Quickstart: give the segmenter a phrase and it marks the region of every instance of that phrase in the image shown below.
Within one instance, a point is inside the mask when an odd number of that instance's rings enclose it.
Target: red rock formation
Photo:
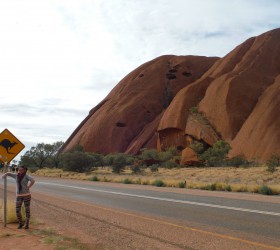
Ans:
[[[243,155],[248,159],[257,158],[262,159],[266,159],[270,158],[274,154],[280,154],[280,118],[279,114],[280,102],[280,75],[278,75],[272,85],[268,87],[260,97],[256,105],[237,135],[231,143],[232,149],[230,156]]]
[[[232,147],[230,155],[234,156],[241,154],[248,158],[268,159],[272,154],[280,154],[280,117],[278,113],[280,101],[280,28],[249,39],[237,47],[222,59],[193,56],[162,56],[144,64],[126,76],[101,103],[91,110],[88,116],[73,133],[64,146],[64,152],[69,150],[77,144],[82,145],[86,151],[92,151],[100,153],[121,152],[136,153],[143,147],[156,147],[160,150],[173,146],[183,151],[183,159],[192,155],[189,150],[185,150],[194,140],[203,142],[207,146],[211,146],[219,139],[228,141]]]
[[[280,138],[280,133],[277,127],[280,123],[280,119],[276,111],[279,106],[279,95],[275,94],[278,90],[277,87],[280,71],[280,28],[272,31],[265,33],[257,37],[248,39],[223,58],[216,62],[202,78],[181,90],[174,99],[164,114],[159,127],[158,145],[161,145],[163,135],[169,143],[163,147],[176,146],[188,146],[186,138],[190,136],[199,140],[202,140],[208,144],[213,145],[214,140],[206,141],[206,137],[209,137],[211,133],[206,132],[205,138],[198,137],[198,132],[200,125],[196,126],[189,117],[191,107],[197,106],[201,114],[206,118],[213,129],[221,138],[231,143],[232,149],[230,155],[234,156],[239,154],[243,154],[248,158],[258,158],[262,160],[269,158],[272,154],[276,153],[280,154],[280,143],[276,141]],[[175,138],[180,136],[180,141],[185,143],[179,145],[173,138]],[[270,100],[273,96],[274,100]],[[184,135],[181,131],[185,131]]]
[[[198,165],[199,163],[198,157],[197,156],[194,150],[188,147],[186,148],[182,151],[182,153],[180,163],[182,165],[187,165],[191,166]]]
[[[157,58],[142,65],[126,76],[110,93],[101,103],[91,110],[89,114],[73,133],[64,145],[63,152],[68,151],[76,145],[79,144],[83,146],[85,151],[91,151],[99,153],[124,152],[136,154],[143,147],[156,148],[156,131],[160,119],[163,113],[179,90],[193,82],[202,76],[213,64],[218,58],[211,58],[196,56],[174,56],[170,55]]]

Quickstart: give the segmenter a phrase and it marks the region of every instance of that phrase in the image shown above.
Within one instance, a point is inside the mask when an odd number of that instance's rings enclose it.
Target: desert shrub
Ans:
[[[168,161],[172,159],[178,155],[178,151],[175,147],[171,147],[169,148],[168,148],[164,151],[162,151],[158,153],[159,155],[159,160],[162,162]]]
[[[123,181],[124,184],[132,184],[133,183],[132,180],[131,180],[127,178],[126,177]]]
[[[94,167],[104,166],[103,165],[103,157],[102,155],[97,153],[91,152],[92,153],[88,153],[91,158],[93,168]]]
[[[189,109],[192,114],[198,114],[199,112],[198,107],[196,106],[194,106]]]
[[[261,162],[258,158],[251,158],[253,159],[249,159],[248,162],[248,166],[251,167],[259,167],[263,166],[262,160]]]
[[[104,156],[103,159],[103,164],[106,166],[112,166],[113,165],[114,157],[115,159],[115,154],[108,154]]]
[[[114,173],[118,173],[118,174],[122,172],[127,164],[126,157],[126,155],[124,154],[118,154],[114,157],[112,167],[112,172]]]
[[[149,167],[152,173],[153,172],[157,172],[159,168],[159,165],[158,164],[154,164],[150,166]]]
[[[165,185],[165,184],[162,180],[158,179],[156,180],[151,184],[158,187],[164,187]]]
[[[273,155],[266,161],[267,171],[272,173],[275,172],[280,165],[280,156],[278,155]]]
[[[216,183],[212,183],[214,184],[208,184],[201,188],[204,190],[208,190],[215,191],[217,188]]]
[[[249,161],[247,160],[246,159],[243,155],[240,155],[236,156],[228,160],[227,161],[227,165],[230,166],[236,167],[243,166],[247,166],[249,165]]]
[[[181,188],[185,188],[186,186],[186,181],[181,181],[178,183],[178,187]]]
[[[190,147],[192,149],[199,155],[203,153],[204,151],[204,145],[202,143],[198,142],[195,142],[191,144]]]
[[[272,195],[273,193],[271,188],[265,185],[263,185],[259,188],[258,192],[261,194],[266,195]]]
[[[226,186],[225,184],[224,190],[229,192],[233,191],[232,190],[231,186],[227,184]]]
[[[139,178],[135,180],[134,183],[137,184],[141,185],[141,178]]]
[[[112,171],[115,173],[119,173],[123,171],[126,166],[134,164],[135,159],[130,155],[123,153],[114,153],[106,155],[103,158],[103,166],[112,166]]]
[[[160,161],[160,156],[159,152],[155,149],[148,149],[144,148],[140,150],[139,160],[140,159],[143,163],[143,165],[150,166],[154,164],[160,164],[161,160]]]
[[[133,174],[140,174],[142,171],[141,167],[139,166],[141,165],[133,165],[131,166],[130,167],[130,168]]]
[[[169,160],[172,159],[173,155],[172,152],[168,151],[161,151],[163,152],[159,152],[159,158],[161,162],[164,162]]]
[[[91,177],[89,180],[92,181],[99,181],[99,178],[96,176]]]
[[[162,164],[162,167],[170,169],[179,167],[180,165],[176,162],[172,160],[168,161],[167,161]]]
[[[159,160],[159,152],[155,149],[150,149],[144,148],[140,150],[141,154],[140,153],[140,158],[143,160],[148,160],[150,159]]]
[[[62,169],[66,171],[72,171],[81,173],[90,171],[91,170],[94,168],[94,159],[91,155],[90,153],[86,153],[81,151],[76,151],[72,152],[65,153],[62,155],[61,166],[62,164]]]
[[[226,141],[218,140],[213,146],[202,153],[199,157],[199,159],[203,161],[206,166],[221,166],[225,164],[225,162],[226,156],[231,148],[229,144],[230,143],[224,142]]]

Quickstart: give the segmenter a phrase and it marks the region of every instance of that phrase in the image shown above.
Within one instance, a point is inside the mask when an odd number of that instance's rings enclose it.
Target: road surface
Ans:
[[[58,225],[88,242],[94,240],[96,249],[207,249],[280,249],[280,196],[271,197],[253,194],[216,192],[182,189],[94,182],[36,177],[36,183],[32,189],[34,213],[41,218],[45,216],[45,220]],[[13,180],[9,181],[9,187],[14,185]],[[64,224],[66,219],[69,224]]]

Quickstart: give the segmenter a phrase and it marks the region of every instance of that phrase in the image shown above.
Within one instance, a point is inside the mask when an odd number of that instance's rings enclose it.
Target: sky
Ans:
[[[280,27],[280,1],[274,0],[149,0],[0,0],[0,115],[0,132],[7,129],[25,145],[25,149],[14,159],[18,160],[28,150],[39,143],[51,144],[58,141],[66,141],[71,134],[87,115],[90,110],[106,97],[116,84],[129,73],[142,64],[159,56],[168,54],[179,55],[224,56],[247,39],[273,29]]]

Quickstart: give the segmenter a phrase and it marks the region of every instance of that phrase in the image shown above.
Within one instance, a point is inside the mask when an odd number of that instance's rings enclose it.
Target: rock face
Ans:
[[[280,131],[279,129],[280,117],[276,112],[279,108],[280,97],[279,92],[280,57],[280,29],[277,29],[249,39],[237,47],[231,52],[223,58],[218,61],[199,79],[195,82],[181,90],[174,99],[162,118],[158,130],[158,144],[162,147],[167,147],[171,145],[179,145],[173,139],[180,136],[181,147],[185,148],[189,145],[190,137],[197,140],[205,142],[211,146],[218,137],[231,143],[232,149],[230,153],[231,156],[242,155],[249,159],[256,157],[261,160],[265,160],[273,154],[280,154]],[[200,125],[194,125],[193,119],[190,119],[191,109],[197,108],[198,112],[211,126],[211,131],[208,131]],[[179,117],[176,121],[171,117]],[[202,132],[204,134],[204,138],[200,137]],[[167,144],[163,144],[163,137]],[[213,138],[211,140],[205,138]]]
[[[64,145],[63,152],[68,151],[77,144],[81,144],[86,151],[92,151],[101,153],[118,152],[136,153],[143,147],[157,148],[161,150],[173,146],[183,151],[184,161],[195,161],[195,157],[188,147],[194,141],[201,141],[206,145],[211,146],[219,139],[228,141],[231,145],[230,156],[243,155],[248,159],[255,158],[266,160],[273,154],[280,154],[280,117],[278,113],[280,105],[280,28],[247,40],[221,59],[195,56],[162,56],[144,64],[125,77],[100,104],[90,111],[88,116],[73,133]]]
[[[202,76],[219,58],[215,57],[187,56],[171,56],[162,56],[142,65],[129,74],[122,80],[117,85],[109,94],[105,99],[89,112],[89,114],[73,133],[66,142],[63,149],[64,152],[68,151],[76,145],[79,144],[83,146],[85,151],[91,151],[99,153],[124,152],[135,154],[142,148],[155,148],[157,140],[156,132],[160,120],[165,110],[169,105],[180,89],[187,86]]]

